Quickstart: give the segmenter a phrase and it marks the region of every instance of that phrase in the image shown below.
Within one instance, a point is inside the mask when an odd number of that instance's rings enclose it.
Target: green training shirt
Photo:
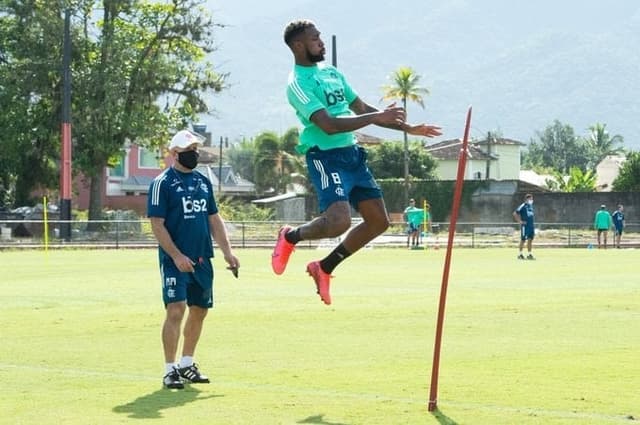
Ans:
[[[287,97],[303,127],[300,137],[300,142],[296,149],[300,153],[305,153],[315,145],[322,150],[349,146],[355,143],[355,137],[353,132],[346,132],[329,135],[310,120],[311,115],[321,109],[326,109],[329,115],[336,117],[352,115],[349,105],[358,97],[355,91],[349,86],[344,77],[335,67],[322,63],[309,67],[296,65],[290,75],[287,88]]]
[[[429,218],[429,213],[421,209],[414,207],[409,207],[405,209],[405,213],[407,216],[407,222],[412,224],[416,227],[420,225]]]
[[[611,217],[609,212],[605,210],[600,210],[595,214],[594,227],[598,230],[606,230],[610,228],[612,223]]]

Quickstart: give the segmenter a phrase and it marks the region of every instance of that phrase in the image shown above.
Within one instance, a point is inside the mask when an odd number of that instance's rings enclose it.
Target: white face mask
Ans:
[[[533,200],[527,200],[527,204],[532,205],[533,204]]]

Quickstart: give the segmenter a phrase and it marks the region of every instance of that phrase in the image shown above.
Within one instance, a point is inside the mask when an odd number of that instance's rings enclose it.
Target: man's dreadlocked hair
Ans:
[[[305,31],[306,29],[316,25],[311,20],[305,19],[300,19],[292,21],[285,27],[284,34],[284,40],[287,45],[290,45],[291,41],[297,36]]]

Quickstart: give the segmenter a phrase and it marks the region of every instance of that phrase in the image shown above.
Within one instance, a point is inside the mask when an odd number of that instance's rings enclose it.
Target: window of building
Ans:
[[[156,169],[159,168],[159,164],[158,153],[156,150],[149,150],[141,147],[139,150],[139,165],[138,163],[139,168],[152,168]]]
[[[118,159],[117,163],[111,167],[107,167],[109,177],[120,177],[124,178],[126,176],[126,172],[125,165],[126,154],[123,152]]]

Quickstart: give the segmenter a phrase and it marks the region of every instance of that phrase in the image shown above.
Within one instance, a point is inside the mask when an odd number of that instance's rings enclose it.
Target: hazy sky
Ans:
[[[538,0],[534,2],[502,0],[406,0],[401,7],[381,0],[268,1],[248,0],[220,1],[208,0],[208,6],[217,20],[229,26],[217,32],[219,49],[213,56],[221,71],[231,72],[230,89],[214,98],[216,117],[202,117],[214,134],[225,134],[232,140],[254,136],[265,129],[281,133],[298,123],[284,96],[286,79],[292,65],[292,56],[282,41],[282,28],[291,18],[308,17],[317,22],[327,45],[335,33],[338,38],[338,65],[364,100],[381,108],[381,88],[391,71],[402,65],[413,66],[423,77],[423,84],[431,89],[424,111],[414,106],[409,107],[410,119],[438,123],[445,127],[445,138],[459,137],[467,105],[474,104],[473,136],[480,137],[488,131],[499,130],[506,136],[526,142],[555,119],[573,126],[577,134],[584,134],[589,124],[605,122],[612,133],[623,133],[627,145],[640,144],[633,135],[640,133],[640,120],[628,118],[636,111],[640,89],[636,78],[621,82],[612,67],[636,66],[638,54],[619,49],[640,31],[640,2],[633,0],[598,0],[574,1]],[[385,137],[398,137],[394,132],[368,127],[364,132]],[[597,64],[599,54],[616,63]],[[583,94],[586,84],[593,85],[593,91]]]

